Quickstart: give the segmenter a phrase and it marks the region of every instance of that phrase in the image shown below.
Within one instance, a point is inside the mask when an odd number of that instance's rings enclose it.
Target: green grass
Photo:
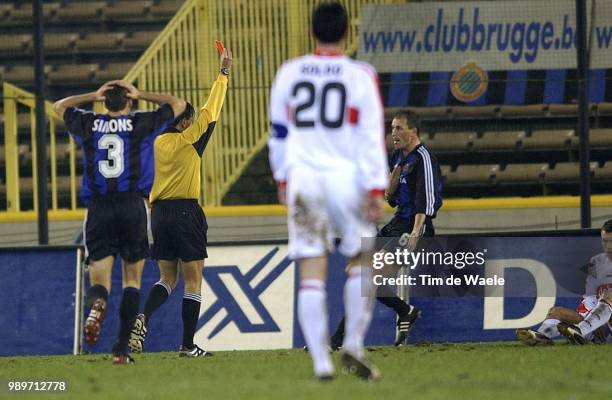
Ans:
[[[321,384],[313,379],[309,355],[301,350],[219,352],[214,357],[202,359],[179,359],[176,353],[157,353],[137,355],[135,366],[113,366],[109,355],[17,357],[0,357],[0,379],[66,379],[70,386],[68,394],[37,396],[46,399],[190,399],[285,399],[289,400],[310,399],[352,399],[458,400],[547,399],[609,399],[612,395],[612,370],[610,366],[612,346],[571,346],[562,344],[551,347],[529,348],[514,344],[478,344],[408,345],[399,349],[384,347],[373,348],[368,354],[383,372],[383,380],[375,384],[364,383],[341,373],[335,381]],[[19,399],[34,398],[29,396],[0,394],[0,397]],[[339,366],[339,354],[334,354],[335,364]]]

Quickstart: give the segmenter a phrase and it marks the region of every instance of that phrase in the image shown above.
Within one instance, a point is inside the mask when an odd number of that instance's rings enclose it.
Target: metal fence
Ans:
[[[225,193],[240,176],[251,160],[264,146],[267,138],[269,89],[276,70],[284,60],[312,51],[314,45],[309,35],[310,13],[316,1],[286,0],[239,1],[187,0],[127,74],[124,78],[143,90],[170,93],[184,98],[197,108],[203,105],[218,70],[218,56],[214,46],[215,39],[220,39],[234,52],[235,58],[227,99],[216,130],[203,159],[201,204],[207,206],[220,206]],[[34,210],[37,202],[36,149],[34,137],[34,96],[12,84],[4,82],[4,111],[7,211],[18,212],[24,209],[20,200],[24,192],[32,193]],[[51,206],[52,211],[62,208],[77,210],[78,158],[72,138],[62,153],[69,161],[69,176],[58,174],[58,157],[57,134],[64,134],[61,121],[52,113],[51,102],[46,103],[46,115],[48,120]],[[359,18],[362,5],[369,3],[394,3],[394,0],[346,0],[345,4],[351,17],[347,53],[357,52]],[[31,150],[25,160],[19,158],[20,145],[17,140],[18,124],[18,107],[25,107],[32,117],[28,126],[31,132]],[[61,192],[69,200],[59,203],[57,194]],[[154,105],[141,102],[138,108],[151,109]],[[22,176],[25,172],[31,167],[31,178]],[[103,111],[102,104],[97,104],[93,110]]]

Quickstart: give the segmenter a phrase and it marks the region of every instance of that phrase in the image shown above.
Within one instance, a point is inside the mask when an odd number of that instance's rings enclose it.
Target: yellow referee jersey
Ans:
[[[201,185],[201,156],[214,128],[226,96],[228,77],[220,73],[213,85],[207,102],[201,109],[198,117],[194,123],[182,132],[172,132],[162,134],[155,139],[154,146],[155,173],[153,186],[150,195],[150,202],[153,203],[157,200],[176,199],[198,199]]]

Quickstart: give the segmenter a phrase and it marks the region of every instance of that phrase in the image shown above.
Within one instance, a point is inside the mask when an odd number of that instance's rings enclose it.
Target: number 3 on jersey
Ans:
[[[292,91],[293,97],[302,96],[303,100],[295,107],[295,125],[299,128],[315,127],[315,120],[299,115],[311,109],[318,100],[319,120],[324,127],[332,129],[339,128],[343,125],[346,103],[346,87],[340,82],[329,82],[324,85],[319,93],[316,92],[315,86],[312,82],[306,81],[299,81],[294,87]],[[304,97],[301,93],[305,93]]]
[[[115,134],[105,134],[98,140],[98,148],[101,150],[107,150],[108,152],[107,160],[100,160],[98,163],[98,168],[102,176],[108,179],[111,178],[118,178],[124,172],[124,143],[120,136]]]

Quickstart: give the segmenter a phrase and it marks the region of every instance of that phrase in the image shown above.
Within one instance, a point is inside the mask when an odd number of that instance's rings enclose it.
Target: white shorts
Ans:
[[[289,256],[293,259],[324,256],[333,249],[333,242],[336,237],[341,237],[341,243],[339,249],[340,253],[347,257],[353,257],[361,253],[362,237],[373,237],[377,234],[375,225],[367,221],[363,211],[365,192],[359,188],[358,179],[355,173],[344,171],[321,172],[302,167],[293,167],[289,173],[287,187],[288,217],[289,249]]]
[[[598,300],[594,297],[596,296],[583,296],[583,298],[578,306],[576,310],[580,315],[581,317],[585,318],[596,305],[597,307]]]

